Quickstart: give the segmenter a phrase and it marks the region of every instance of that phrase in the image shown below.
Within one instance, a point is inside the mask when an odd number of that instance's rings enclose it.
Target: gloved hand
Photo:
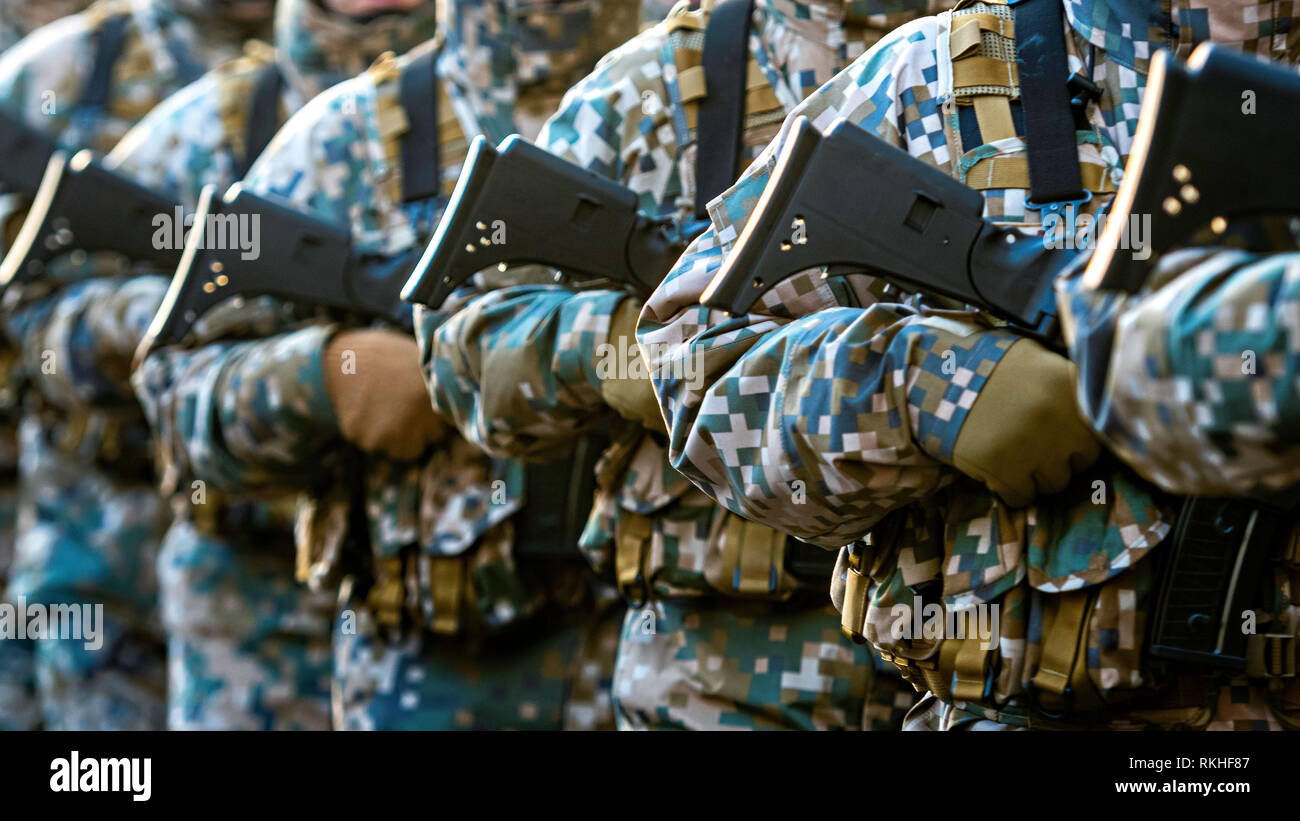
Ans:
[[[1076,372],[1073,362],[1026,338],[1013,344],[996,366],[972,406],[958,434],[952,454],[952,466],[985,484],[1012,507],[1026,507],[1036,496],[1063,491],[1074,475],[1094,463],[1100,454],[1099,443],[1077,409],[1075,394]]]
[[[609,375],[599,380],[599,387],[603,400],[622,417],[637,422],[648,429],[666,433],[666,426],[646,370],[642,368],[637,372],[640,378],[634,378],[626,371],[625,362],[619,362],[619,367],[598,369],[598,373],[608,371]],[[638,351],[635,333],[635,328],[642,305],[641,300],[629,298],[619,303],[611,320],[609,338],[609,343],[614,351]]]
[[[325,386],[336,414],[343,437],[365,452],[382,454],[397,460],[415,460],[430,446],[445,438],[449,429],[435,411],[419,365],[418,347],[414,338],[388,330],[355,330],[338,333],[326,348],[324,362]]]

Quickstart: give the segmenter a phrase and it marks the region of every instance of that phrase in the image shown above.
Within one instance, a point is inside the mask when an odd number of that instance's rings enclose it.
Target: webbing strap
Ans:
[[[274,136],[280,125],[280,100],[284,79],[277,63],[273,61],[262,68],[254,86],[245,135],[244,152],[238,171],[238,177],[242,179]]]
[[[699,121],[696,166],[695,215],[697,219],[707,219],[707,204],[732,185],[739,174],[746,98],[749,55],[748,43],[754,0],[726,0],[712,10],[706,29],[702,61],[707,91],[698,108]]]
[[[402,197],[404,203],[428,199],[441,193],[441,179],[440,145],[438,124],[439,80],[436,70],[437,49],[430,49],[408,64],[400,77],[399,100],[408,122],[408,129],[401,139]]]
[[[1030,204],[1042,207],[1057,203],[1078,202],[1086,197],[1080,175],[1073,113],[1071,109],[1064,35],[1063,11],[1060,0],[1014,0],[1018,76],[1025,121],[1025,133],[1030,172]]]
[[[128,22],[128,15],[122,14],[109,17],[94,31],[94,56],[91,73],[82,91],[78,104],[81,108],[101,111],[109,104],[114,69],[125,46]]]

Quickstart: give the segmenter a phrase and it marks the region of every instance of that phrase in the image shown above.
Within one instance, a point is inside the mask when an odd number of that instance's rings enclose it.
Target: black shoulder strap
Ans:
[[[438,128],[439,80],[436,69],[437,50],[430,49],[414,59],[407,65],[400,78],[399,99],[409,124],[409,129],[401,139],[402,191],[403,201],[409,202],[431,198],[441,192],[440,146]]]
[[[1012,0],[1015,22],[1016,55],[1026,138],[1030,186],[1029,203],[1046,210],[1086,198],[1080,173],[1073,112],[1070,105],[1071,94],[1068,85],[1068,65],[1065,52],[1063,10],[1061,0]]]
[[[88,109],[103,110],[109,103],[112,87],[113,71],[124,49],[129,19],[128,14],[119,14],[110,17],[103,21],[94,32],[93,41],[94,54],[91,72],[78,101],[78,106]]]
[[[243,178],[256,160],[272,139],[280,126],[280,99],[284,84],[284,78],[277,62],[272,61],[261,69],[254,87],[245,133],[245,151],[238,170],[238,177]]]
[[[713,9],[706,27],[702,61],[707,94],[699,103],[697,139],[695,215],[699,219],[707,218],[707,203],[731,186],[739,174],[746,99],[746,87],[749,57],[748,41],[754,0],[726,0]]]

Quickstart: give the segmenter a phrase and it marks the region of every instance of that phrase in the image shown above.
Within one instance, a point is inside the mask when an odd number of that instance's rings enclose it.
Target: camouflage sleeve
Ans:
[[[440,313],[418,310],[416,328],[424,368],[436,408],[455,423],[465,437],[496,457],[529,458],[553,451],[611,414],[599,391],[598,355],[606,353],[609,368],[619,366],[620,358],[608,347],[611,317],[626,293],[611,290],[579,291],[551,285],[513,285],[493,290],[494,278],[456,293]],[[656,107],[641,105],[645,92],[667,99],[661,68],[662,36],[644,34],[606,56],[594,71],[566,94],[560,109],[545,125],[538,140],[550,152],[641,192],[644,209],[659,211],[674,149],[665,101]],[[657,162],[641,162],[655,151],[651,143],[658,142]],[[627,98],[639,101],[629,110],[619,102]],[[650,140],[656,128],[669,132]],[[518,281],[517,271],[506,274]]]
[[[62,133],[67,129],[77,96],[90,74],[93,51],[89,46],[92,32],[89,18],[85,13],[64,18],[39,29],[0,56],[0,105],[26,122],[50,133]]]
[[[283,487],[300,488],[318,476],[338,447],[337,421],[325,390],[322,354],[333,329],[325,326],[311,326],[289,333],[252,341],[212,343],[196,350],[166,349],[156,352],[132,375],[135,388],[160,446],[163,461],[184,476],[200,478],[230,491]]]
[[[165,99],[129,131],[105,159],[105,163],[155,191],[164,192],[192,210],[196,205],[202,188],[210,183],[224,189],[234,181],[236,172],[220,110],[221,74],[211,72]]]
[[[135,376],[135,384],[164,456],[183,473],[233,490],[243,487],[299,487],[319,474],[321,462],[339,447],[338,423],[324,385],[324,349],[334,330],[319,325],[273,336],[264,309],[276,313],[264,300],[256,300],[236,310],[214,312],[209,328],[196,328],[207,342],[194,350],[167,349],[153,353]],[[405,218],[387,210],[391,199],[377,194],[385,168],[374,123],[374,84],[364,75],[331,88],[298,111],[264,150],[243,182],[252,192],[282,196],[313,215],[351,227],[355,243],[364,249],[383,247],[385,220]],[[234,333],[260,338],[241,342],[211,342]]]
[[[1079,404],[1100,436],[1139,473],[1167,490],[1184,494],[1228,495],[1281,490],[1300,480],[1300,302],[1300,253],[1257,255],[1222,249],[1187,249],[1164,257],[1157,266],[1150,289],[1133,296],[1084,290],[1079,273],[1061,280],[1057,286],[1073,359],[1079,367]]]
[[[132,402],[133,394],[129,381],[131,360],[135,349],[147,329],[167,287],[167,280],[156,275],[127,278],[98,278],[77,283],[11,314],[9,324],[14,337],[22,340],[22,354],[26,371],[38,378],[42,394],[65,407],[84,405],[111,406]]]
[[[950,164],[937,100],[927,89],[935,69],[936,25],[932,17],[901,27],[796,108],[776,138],[729,191],[709,206],[713,226],[694,242],[644,308],[637,331],[670,432],[669,452],[673,465],[732,511],[830,549],[851,542],[889,511],[929,495],[953,475],[946,467],[959,427],[987,377],[1013,339],[1006,333],[985,331],[966,317],[921,316],[908,307],[877,302],[865,276],[830,281],[808,270],[778,285],[747,316],[731,317],[698,304],[763,190],[794,115],[805,115],[820,128],[843,116],[941,169]]]

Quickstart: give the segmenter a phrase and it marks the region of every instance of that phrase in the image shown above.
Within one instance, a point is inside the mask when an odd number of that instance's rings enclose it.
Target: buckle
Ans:
[[[1082,197],[1078,198],[1061,200],[1045,203],[1036,203],[1026,198],[1025,205],[1026,210],[1035,210],[1041,213],[1041,221],[1045,236],[1048,232],[1049,215],[1053,217],[1052,222],[1059,223],[1064,219],[1064,232],[1065,236],[1072,238],[1076,232],[1076,219],[1079,207],[1091,201],[1093,193],[1084,189]],[[1052,231],[1057,230],[1053,226]]]

